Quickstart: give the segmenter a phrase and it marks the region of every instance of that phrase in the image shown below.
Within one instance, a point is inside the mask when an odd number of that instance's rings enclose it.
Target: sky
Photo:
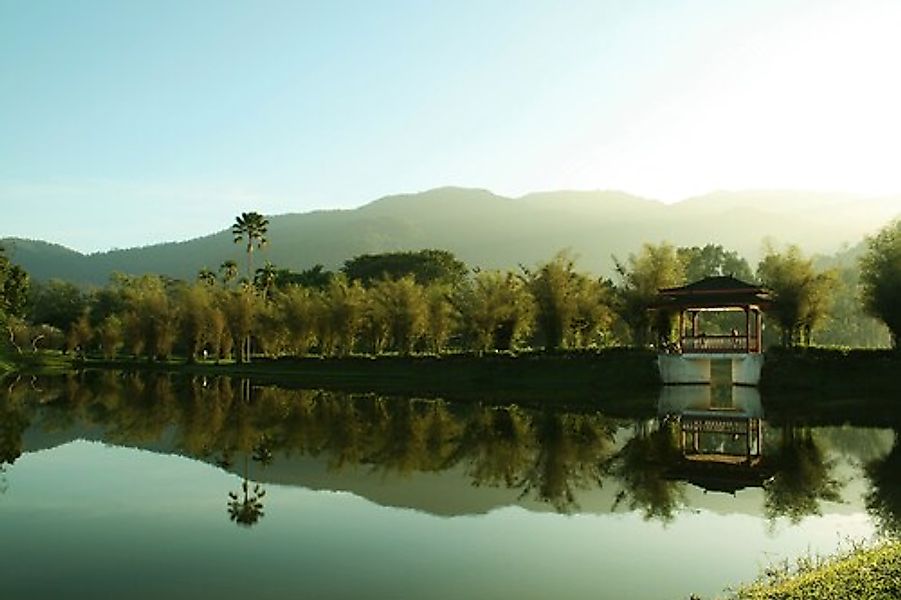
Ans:
[[[525,0],[379,1],[78,0],[0,0],[0,235],[44,239],[86,252],[190,238],[226,228],[242,210],[273,214],[359,206],[380,197],[450,185],[485,188],[509,196],[554,189],[616,189],[669,202],[722,189],[804,189],[882,195],[901,193],[897,146],[901,136],[901,34],[901,2],[812,0],[532,1]]]

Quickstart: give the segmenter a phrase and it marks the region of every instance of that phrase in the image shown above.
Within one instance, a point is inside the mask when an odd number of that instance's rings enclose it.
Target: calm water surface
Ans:
[[[66,379],[16,382],[0,395],[0,574],[4,598],[108,597],[167,598],[385,597],[390,598],[685,598],[693,592],[710,598],[779,559],[832,550],[851,539],[867,538],[898,525],[899,440],[893,429],[768,423],[755,391],[741,390],[725,395],[691,387],[663,391],[656,406],[637,407],[635,415],[613,417],[592,411],[569,412],[254,386],[244,381],[190,379],[105,373]]]

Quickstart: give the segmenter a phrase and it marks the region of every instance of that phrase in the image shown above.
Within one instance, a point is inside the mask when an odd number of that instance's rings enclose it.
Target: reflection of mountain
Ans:
[[[280,485],[347,491],[385,506],[405,507],[440,515],[478,514],[512,504],[536,511],[586,512],[635,511],[647,518],[667,520],[686,507],[761,515],[767,505],[772,515],[860,510],[860,489],[831,488],[829,481],[846,479],[844,472],[861,473],[861,458],[876,465],[892,446],[892,432],[846,428],[831,430],[768,429],[760,450],[787,474],[774,489],[747,488],[730,495],[704,492],[718,487],[686,484],[693,478],[678,472],[686,457],[673,422],[614,419],[598,413],[544,411],[429,401],[240,385],[229,380],[180,379],[161,375],[134,376],[102,373],[64,382],[46,382],[41,404],[31,401],[29,387],[15,388],[0,404],[8,417],[10,445],[29,453],[63,445],[71,440],[87,439],[203,461],[242,476],[247,461],[249,479],[272,491]],[[832,491],[846,495],[847,505],[823,504],[837,497]],[[740,411],[756,415],[759,408],[749,402]],[[697,400],[688,399],[685,405],[697,413]],[[884,489],[891,479],[883,477],[880,483]],[[726,409],[718,399],[716,411]],[[848,450],[861,445],[859,454]],[[713,449],[722,454],[726,445]]]

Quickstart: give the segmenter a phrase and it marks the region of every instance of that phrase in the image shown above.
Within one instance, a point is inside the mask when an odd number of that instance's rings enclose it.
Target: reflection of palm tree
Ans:
[[[240,492],[228,492],[228,513],[231,521],[241,526],[250,527],[256,524],[264,515],[262,499],[266,493],[258,483],[253,483],[252,488],[248,479],[248,456],[245,455],[243,480]]]

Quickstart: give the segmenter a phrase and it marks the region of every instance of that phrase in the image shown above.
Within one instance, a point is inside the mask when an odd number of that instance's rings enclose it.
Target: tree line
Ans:
[[[30,283],[26,273],[0,254],[0,313],[10,344],[20,351],[49,348],[114,357],[123,354],[155,360],[179,356],[191,361],[203,359],[248,361],[254,355],[276,356],[425,353],[579,349],[663,343],[675,335],[675,315],[651,309],[660,288],[673,287],[708,276],[730,274],[743,281],[760,283],[771,291],[773,303],[766,316],[778,332],[776,342],[787,346],[811,344],[817,331],[871,328],[873,337],[889,338],[864,313],[882,320],[895,343],[901,327],[901,222],[895,222],[870,239],[851,282],[846,281],[848,269],[820,268],[797,247],[769,248],[755,270],[735,252],[713,244],[702,247],[676,247],[667,243],[645,245],[622,261],[614,257],[616,278],[599,278],[578,270],[575,258],[565,251],[536,266],[505,271],[470,268],[448,251],[395,252],[354,257],[335,273],[318,266],[298,273],[268,263],[254,269],[254,251],[265,247],[268,221],[257,213],[241,213],[233,227],[235,242],[245,244],[247,262],[243,275],[236,261],[225,260],[216,271],[204,267],[193,281],[175,280],[157,275],[113,275],[107,286],[86,292],[67,282]]]

